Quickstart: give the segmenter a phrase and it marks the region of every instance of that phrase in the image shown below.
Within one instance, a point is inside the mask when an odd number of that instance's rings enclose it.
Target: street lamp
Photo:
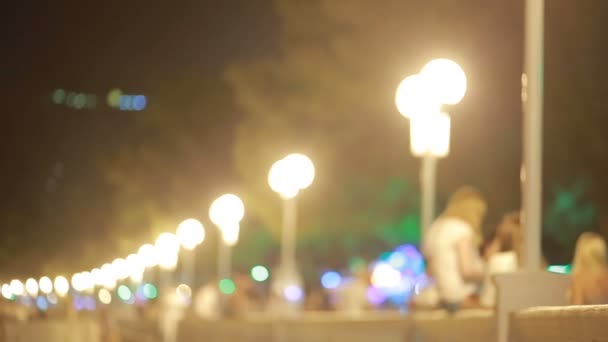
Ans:
[[[183,260],[183,282],[190,285],[191,287],[195,286],[194,281],[195,268],[194,249],[203,242],[205,238],[205,231],[202,223],[195,219],[187,219],[181,222],[178,227],[176,233],[178,239],[181,245],[185,250],[185,256]]]
[[[242,200],[237,196],[233,194],[224,194],[216,199],[211,205],[209,211],[209,215],[211,220],[219,229],[221,233],[221,239],[219,247],[218,264],[218,272],[220,279],[230,278],[231,258],[231,247],[235,245],[238,241],[240,226],[240,222],[244,215],[244,206]]]
[[[274,163],[269,171],[268,178],[268,182],[271,189],[280,195],[283,201],[283,225],[281,249],[281,258],[279,271],[275,279],[275,287],[288,302],[292,302],[299,303],[302,299],[302,295],[294,296],[293,293],[303,294],[302,290],[302,279],[297,269],[296,260],[296,226],[297,216],[296,197],[299,192],[312,184],[315,176],[315,170],[314,165],[308,157],[302,154],[291,154]],[[295,291],[296,286],[300,291]]]
[[[437,159],[448,155],[449,151],[451,123],[449,115],[441,111],[443,105],[453,105],[459,103],[465,95],[467,87],[467,81],[465,73],[457,63],[447,59],[436,59],[427,63],[418,74],[407,77],[399,85],[396,92],[395,101],[397,108],[401,114],[410,120],[410,147],[413,155],[422,158],[421,177],[422,197],[421,202],[422,234],[426,231],[432,222],[434,213],[435,198],[436,168]]]

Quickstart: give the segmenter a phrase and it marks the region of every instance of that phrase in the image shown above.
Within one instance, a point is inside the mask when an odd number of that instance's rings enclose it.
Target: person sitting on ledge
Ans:
[[[608,304],[608,272],[607,249],[606,242],[599,234],[591,232],[585,232],[578,238],[575,250],[572,271],[572,281],[569,296],[570,303],[574,305],[603,304]]]

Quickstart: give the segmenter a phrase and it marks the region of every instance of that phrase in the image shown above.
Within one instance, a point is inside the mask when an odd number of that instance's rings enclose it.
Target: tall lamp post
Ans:
[[[465,73],[457,63],[447,59],[436,59],[427,63],[418,74],[405,78],[397,88],[395,100],[397,108],[402,115],[410,119],[410,147],[413,155],[422,158],[422,165],[420,173],[420,178],[422,190],[421,207],[421,232],[423,236],[432,222],[435,210],[436,163],[438,158],[446,157],[449,153],[451,123],[449,115],[442,111],[442,105],[454,105],[460,102],[466,93],[467,82]]]
[[[219,244],[218,267],[218,273],[220,280],[229,278],[231,271],[231,247],[235,245],[238,241],[240,226],[240,222],[244,215],[244,206],[242,201],[238,196],[231,194],[224,194],[215,200],[210,207],[209,214],[211,221],[219,228],[221,235],[221,240]]]
[[[193,289],[195,286],[195,248],[203,242],[205,238],[205,230],[201,222],[195,219],[191,218],[185,220],[180,223],[177,229],[176,234],[181,246],[185,249],[182,267],[183,267],[182,274],[183,279],[182,280],[185,284],[189,284]]]
[[[315,170],[314,165],[308,157],[302,154],[291,154],[274,163],[270,169],[268,176],[268,182],[271,189],[280,195],[283,201],[283,223],[281,247],[281,257],[279,271],[275,279],[275,290],[280,291],[285,301],[293,303],[299,303],[303,299],[302,280],[296,265],[296,235],[297,215],[296,196],[301,190],[305,189],[311,185],[315,176]]]

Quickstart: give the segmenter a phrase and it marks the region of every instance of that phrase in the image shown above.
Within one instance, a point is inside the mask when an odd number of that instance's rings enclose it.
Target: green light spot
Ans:
[[[229,295],[233,294],[236,290],[236,285],[233,280],[227,278],[225,279],[220,280],[219,284],[219,288],[220,292],[224,294]]]
[[[120,299],[124,301],[127,301],[131,299],[132,293],[132,292],[128,286],[124,285],[120,285],[117,290],[117,294]]]
[[[158,290],[157,289],[153,284],[148,283],[143,286],[143,294],[145,298],[149,299],[153,299],[157,298],[158,294]]]
[[[66,97],[66,94],[65,90],[61,89],[57,89],[53,92],[52,97],[52,99],[53,103],[57,104],[61,104],[65,101]]]
[[[110,107],[114,108],[118,108],[120,105],[122,95],[122,91],[119,89],[113,89],[108,93],[107,98],[107,102]]]
[[[87,99],[85,94],[80,93],[76,95],[73,101],[73,106],[77,109],[81,109],[85,107]]]
[[[254,280],[258,282],[262,282],[268,279],[269,277],[269,272],[267,268],[263,266],[259,265],[258,266],[254,266],[251,270],[251,276]]]
[[[65,101],[65,105],[69,107],[75,107],[75,99],[77,94],[72,92],[71,92],[69,93],[68,93]]]
[[[547,267],[547,271],[554,273],[565,274],[570,274],[571,270],[571,265],[569,264],[567,265],[550,265]]]

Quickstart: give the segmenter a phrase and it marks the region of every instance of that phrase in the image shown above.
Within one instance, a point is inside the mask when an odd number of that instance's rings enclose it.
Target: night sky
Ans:
[[[0,241],[5,253],[11,254],[19,235],[45,232],[44,219],[50,209],[66,229],[55,234],[66,236],[76,231],[103,236],[102,228],[107,217],[116,214],[107,202],[110,195],[99,173],[99,161],[139,137],[142,117],[152,112],[180,118],[180,106],[189,106],[197,96],[197,91],[211,91],[218,94],[216,103],[208,107],[203,103],[196,104],[204,123],[197,127],[202,137],[207,137],[199,155],[209,166],[201,177],[212,194],[224,185],[240,183],[232,162],[232,139],[234,127],[242,115],[242,110],[236,106],[223,76],[227,66],[279,53],[280,20],[271,0],[224,0],[219,1],[193,1],[159,5],[151,3],[131,4],[109,1],[85,3],[61,1],[18,4],[4,10],[2,52],[2,107],[0,155]],[[547,1],[546,78],[545,197],[549,198],[555,185],[568,185],[580,177],[592,185],[589,196],[601,206],[608,202],[606,194],[606,112],[608,44],[603,16],[608,6],[605,1]],[[519,95],[523,33],[523,1],[470,1],[460,9],[466,13],[468,6],[485,8],[485,18],[473,17],[462,23],[461,34],[451,45],[461,44],[460,56],[468,61],[470,91],[459,110],[467,114],[467,119],[454,121],[453,153],[440,167],[439,187],[446,192],[454,187],[441,173],[450,168],[453,174],[466,175],[470,165],[479,165],[478,172],[461,178],[463,183],[474,183],[479,174],[485,172],[494,180],[484,184],[506,185],[505,196],[491,195],[501,212],[517,208],[521,115]],[[148,108],[141,112],[123,112],[108,108],[104,100],[111,88],[148,96]],[[98,101],[96,109],[76,110],[52,104],[51,95],[56,88],[95,94]],[[63,188],[82,188],[87,200],[75,208]],[[436,0],[418,6],[428,11],[439,10],[450,1]],[[497,146],[508,146],[509,155],[494,155]],[[405,25],[419,14],[403,13]],[[581,142],[593,148],[583,152],[575,146]],[[19,253],[31,255],[33,246],[29,245]],[[193,84],[207,85],[203,90],[191,89]],[[22,222],[12,216],[28,218],[15,227],[11,222]],[[82,224],[86,218],[93,223],[86,227]],[[5,266],[10,257],[4,257],[1,262]],[[153,141],[154,137],[147,136],[143,141]]]

